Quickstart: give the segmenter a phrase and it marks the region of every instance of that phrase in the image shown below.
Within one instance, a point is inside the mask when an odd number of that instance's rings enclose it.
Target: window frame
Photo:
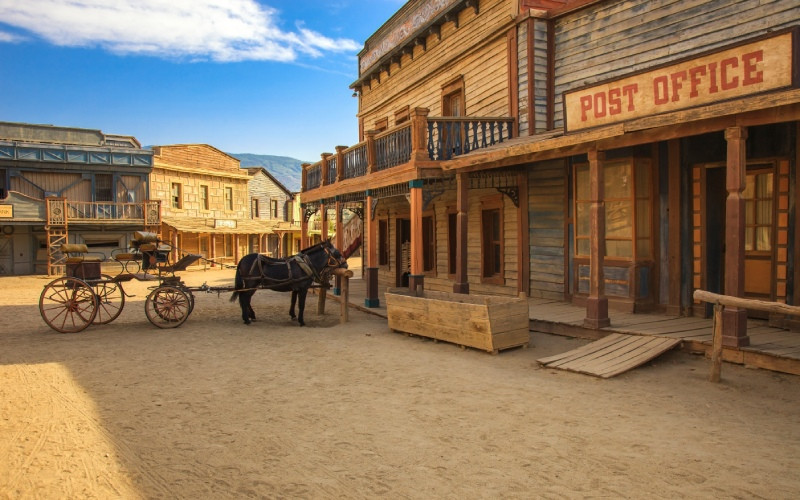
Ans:
[[[504,278],[505,266],[504,221],[504,204],[503,195],[499,194],[481,199],[480,214],[480,247],[481,251],[480,262],[480,277],[482,283],[503,285],[505,282]],[[498,219],[497,233],[499,236],[499,240],[487,239],[491,236],[493,237],[495,231],[492,228],[491,235],[487,234],[486,220],[487,214],[492,214],[497,211]],[[498,245],[499,263],[494,260],[494,245]],[[487,274],[487,269],[499,267],[498,271]]]
[[[206,184],[199,184],[198,194],[199,206],[200,211],[210,211],[209,192],[209,186]]]
[[[179,210],[183,210],[183,184],[179,182],[172,181],[170,185],[170,208]],[[177,188],[177,194],[176,191],[176,186]]]
[[[278,200],[274,198],[273,198],[271,199],[270,200],[270,218],[273,219],[277,219],[279,218],[278,213],[279,215],[278,206]]]
[[[232,186],[223,186],[223,192],[224,210],[228,212],[234,212],[234,205],[233,201],[234,197],[233,188]]]
[[[251,197],[250,211],[251,215],[251,219],[256,219],[260,218],[260,214],[259,199],[256,197]]]
[[[441,112],[442,116],[466,116],[466,104],[465,87],[463,75],[459,75],[442,85],[440,98]],[[452,97],[460,97],[460,103],[462,107],[460,113],[454,114],[452,107]]]

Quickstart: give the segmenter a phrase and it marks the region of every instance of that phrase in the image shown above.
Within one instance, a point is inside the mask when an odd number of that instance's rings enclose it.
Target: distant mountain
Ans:
[[[301,187],[302,171],[301,164],[305,162],[291,157],[242,153],[226,153],[240,160],[242,168],[257,167],[265,167],[269,172],[272,175],[288,189],[294,192],[300,191]]]

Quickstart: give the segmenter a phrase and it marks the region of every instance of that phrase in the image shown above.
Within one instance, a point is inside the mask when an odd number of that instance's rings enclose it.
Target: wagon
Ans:
[[[132,248],[125,252],[112,252],[112,261],[106,261],[103,255],[92,254],[84,244],[64,244],[59,248],[66,257],[66,275],[46,284],[39,298],[39,311],[46,324],[60,333],[80,332],[92,324],[106,324],[115,320],[122,312],[126,298],[123,283],[133,280],[156,282],[145,300],[145,314],[151,323],[160,328],[176,328],[186,321],[194,307],[194,292],[205,288],[190,288],[175,274],[200,259],[201,255],[187,254],[175,262],[169,261],[173,248],[159,239],[155,233],[145,232],[136,232],[133,237]],[[112,262],[121,266],[121,271],[113,277],[102,272],[102,263]]]

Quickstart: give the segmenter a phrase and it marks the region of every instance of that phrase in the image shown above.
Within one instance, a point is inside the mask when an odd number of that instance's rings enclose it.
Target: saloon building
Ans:
[[[706,305],[693,301],[693,290],[702,289],[734,296],[800,305],[798,166],[800,106],[800,5],[795,0],[678,2],[662,0],[410,0],[367,40],[359,56],[359,77],[350,86],[358,97],[359,144],[342,148],[303,169],[303,220],[316,214],[339,221],[348,209],[363,216],[366,247],[367,305],[378,305],[380,288],[407,285],[454,292],[539,297],[568,301],[586,308],[585,325],[593,329],[607,326],[615,311],[656,311],[671,315],[709,315]],[[728,307],[723,318],[725,346],[748,346],[746,318],[758,312]],[[788,324],[782,317],[772,317],[773,324]]]
[[[0,122],[0,263],[0,275],[63,274],[65,257],[59,250],[62,243],[85,243],[90,251],[109,256],[112,249],[128,246],[132,232],[139,230],[157,230],[161,222],[159,201],[151,201],[148,178],[153,166],[153,152],[144,149],[134,137],[106,134],[98,130],[32,124]]]

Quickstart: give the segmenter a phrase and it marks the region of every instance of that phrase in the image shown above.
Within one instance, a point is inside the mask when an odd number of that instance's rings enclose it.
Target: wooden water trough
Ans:
[[[527,347],[530,341],[528,307],[528,300],[522,294],[519,298],[460,294],[444,292],[427,291],[415,292],[405,288],[391,288],[386,291],[385,298],[389,328],[398,331],[479,349],[495,354],[501,350],[521,346]]]

